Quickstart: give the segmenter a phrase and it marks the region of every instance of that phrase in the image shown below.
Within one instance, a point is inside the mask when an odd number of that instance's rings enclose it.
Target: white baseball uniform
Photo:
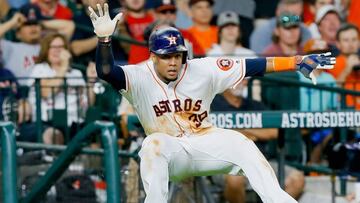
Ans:
[[[160,80],[155,71],[152,61],[147,61],[141,64],[135,65],[122,66],[126,76],[127,88],[120,91],[133,106],[147,135],[143,143],[142,148],[139,154],[141,158],[141,175],[147,196],[145,202],[150,203],[163,203],[167,202],[169,180],[177,181],[190,176],[203,175],[211,175],[220,173],[247,176],[251,185],[265,203],[291,203],[296,201],[284,191],[279,186],[276,176],[267,161],[252,141],[240,133],[232,130],[217,128],[211,125],[209,117],[210,105],[215,95],[238,84],[244,77],[246,68],[244,59],[214,58],[202,58],[188,61],[182,68],[176,81],[166,84]]]

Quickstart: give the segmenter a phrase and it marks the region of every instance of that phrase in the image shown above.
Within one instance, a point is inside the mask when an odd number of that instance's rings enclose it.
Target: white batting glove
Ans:
[[[109,39],[110,37],[113,33],[117,24],[117,21],[121,20],[121,18],[123,14],[121,13],[117,14],[112,21],[109,15],[109,13],[108,4],[104,2],[103,10],[100,5],[101,4],[97,4],[97,7],[99,15],[97,15],[93,8],[89,6],[88,8],[90,12],[90,16],[94,29],[94,31],[99,38],[105,38]]]
[[[330,69],[334,68],[334,63],[335,65],[336,61],[335,57],[331,57],[331,52],[326,52],[328,53],[320,54],[313,54],[302,56],[301,60],[297,63],[297,69],[306,77],[312,80],[313,84],[317,83],[315,75],[313,74],[313,70],[316,69]]]

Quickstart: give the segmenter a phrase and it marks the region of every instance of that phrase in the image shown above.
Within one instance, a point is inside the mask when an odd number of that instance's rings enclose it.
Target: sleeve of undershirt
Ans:
[[[96,53],[96,69],[98,77],[106,81],[110,84],[117,90],[122,90],[127,88],[126,85],[127,84],[125,74],[123,70],[120,66],[116,66],[114,60],[113,52],[112,51],[111,42],[104,43],[100,42],[99,42],[97,46]]]
[[[245,77],[254,76],[263,76],[266,71],[266,62],[267,64],[266,58],[256,58],[252,59],[245,59],[246,70]]]

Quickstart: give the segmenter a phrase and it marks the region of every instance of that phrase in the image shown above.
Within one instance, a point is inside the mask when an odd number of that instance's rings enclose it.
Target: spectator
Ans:
[[[267,109],[262,103],[251,100],[243,97],[238,94],[242,90],[231,89],[226,91],[221,95],[216,95],[211,106],[211,111],[227,111],[231,112],[242,111],[262,111]],[[245,198],[246,178],[243,176],[233,176],[225,175],[225,189],[224,193],[225,197],[229,203],[234,203],[245,202]],[[303,173],[293,168],[286,166],[285,169],[285,183],[286,181],[285,191],[297,200],[300,196],[304,188],[305,180]],[[237,129],[242,133],[250,139],[254,141],[263,154],[266,156],[266,142],[273,139],[277,138],[278,134],[278,129]],[[275,171],[277,170],[277,162],[273,161],[269,161],[270,164]],[[237,89],[238,87],[240,89],[245,87],[243,82],[243,84],[238,85]]]
[[[306,25],[310,25],[315,22],[315,16],[317,12],[322,6],[327,5],[333,4],[335,2],[332,0],[309,0],[304,3],[304,22]]]
[[[316,38],[317,39],[321,38],[321,36],[319,32],[317,23],[315,21],[315,16],[318,12],[320,8],[327,5],[331,5],[333,4],[333,0],[314,0],[310,6],[310,9],[313,15],[313,17],[310,21],[310,18],[306,23],[308,26],[308,28],[311,33],[312,38]]]
[[[255,24],[256,28],[257,26],[262,24],[262,22],[266,21],[271,18],[275,16],[275,14],[276,8],[279,2],[279,0],[274,0],[270,1],[266,0],[255,0],[255,19],[256,17]]]
[[[64,6],[57,0],[34,0],[36,1],[32,1],[37,5],[38,5],[41,10],[42,15],[48,18],[57,19],[70,20],[73,18],[73,14],[71,10],[65,6]]]
[[[145,28],[155,20],[154,16],[149,12],[145,8],[145,0],[122,0],[122,4],[125,9],[124,14],[123,20],[119,27],[120,34],[126,35],[138,41],[143,42],[144,40],[143,35]],[[121,46],[127,51],[128,55],[128,63],[132,64],[141,62],[149,58],[149,52],[145,46],[138,45],[132,44],[129,45],[125,43],[122,43]]]
[[[71,135],[73,135],[78,128],[82,126],[84,115],[88,106],[93,104],[94,92],[89,89],[86,89],[86,84],[80,71],[75,69],[70,68],[70,60],[71,56],[68,47],[67,40],[63,35],[54,33],[46,36],[42,42],[39,57],[35,66],[31,74],[32,78],[40,78],[41,90],[41,120],[51,125],[51,113],[53,109],[63,109],[67,108],[67,123],[70,128]],[[36,101],[34,88],[32,88],[30,92],[30,103],[34,106]],[[92,71],[88,71],[87,78],[92,78],[96,77],[94,70]],[[65,78],[67,87],[65,92],[63,88],[64,80]],[[31,80],[29,86],[33,87],[35,80]],[[33,116],[36,116],[36,107],[33,110]],[[66,129],[61,129],[63,134]],[[94,69],[95,66],[91,67]]]
[[[355,25],[360,29],[360,16],[358,12],[359,12],[360,8],[360,1],[353,0],[349,0],[351,1],[347,3],[349,4],[348,11],[347,22],[351,23]]]
[[[264,49],[272,43],[271,35],[268,34],[273,32],[275,30],[277,23],[277,19],[281,14],[285,12],[290,13],[294,15],[301,16],[303,11],[303,5],[302,0],[281,0],[278,5],[276,11],[276,17],[270,19],[269,21],[258,27],[254,30],[250,37],[250,49],[254,51],[258,54],[263,53]],[[303,23],[300,23],[301,35],[301,44],[307,41],[312,37],[309,31]]]
[[[300,17],[296,15],[289,13],[284,13],[277,17],[276,27],[273,33],[273,43],[264,49],[263,55],[268,56],[289,56],[293,55],[302,54],[303,47],[300,45],[301,41]]]
[[[8,67],[18,78],[27,77],[30,75],[33,66],[35,62],[35,58],[38,56],[40,48],[39,43],[41,39],[42,26],[46,29],[50,29],[64,33],[68,37],[72,35],[74,29],[74,25],[71,21],[57,20],[42,20],[44,19],[40,12],[39,8],[34,5],[28,4],[21,7],[20,12],[15,14],[11,19],[0,25],[0,38],[8,31],[12,29],[16,29],[16,36],[20,42],[13,42],[3,39],[0,42],[0,46],[5,67]],[[21,85],[25,85],[27,82],[23,80],[18,81]]]
[[[89,63],[95,61],[95,55],[97,42],[97,38],[94,32],[85,28],[91,28],[92,24],[90,19],[88,15],[89,13],[88,7],[91,7],[96,10],[96,3],[104,4],[107,0],[96,1],[88,0],[81,0],[83,5],[81,10],[76,13],[73,20],[76,24],[75,32],[71,40],[71,49],[74,56],[73,61],[74,62],[88,67]],[[115,57],[117,61],[127,61],[125,55],[118,45],[118,41],[114,40],[112,44],[114,51],[116,51]],[[110,12],[110,16],[113,17],[112,12]]]
[[[98,41],[96,35],[91,31],[84,30],[82,27],[91,27],[92,25],[91,21],[88,15],[89,12],[88,7],[92,7],[93,9],[97,9],[95,4],[94,6],[95,1],[86,0],[82,0],[83,8],[78,14],[74,16],[73,20],[76,24],[74,35],[72,37],[70,46],[75,59],[74,60],[78,63],[85,64],[91,61],[95,61],[95,49]],[[106,2],[105,0],[98,3],[102,4]]]
[[[327,71],[334,76],[338,82],[344,84],[345,89],[355,90],[360,91],[360,63],[359,56],[358,52],[360,44],[359,34],[359,29],[355,25],[349,24],[343,24],[337,32],[336,37],[337,43],[337,47],[340,51],[340,55],[336,57],[336,63],[333,69]],[[360,108],[360,97],[347,96],[346,102],[349,107],[355,107],[358,111]]]
[[[146,35],[145,40],[147,40],[151,33],[151,32],[155,26],[162,24],[167,24],[171,26],[174,26],[177,18],[176,14],[177,10],[174,1],[161,0],[156,6],[155,12],[156,16],[157,22],[154,22],[155,24],[150,25],[149,29],[146,29],[147,34]],[[203,54],[204,56],[205,52],[197,41],[196,39],[188,30],[180,29],[180,31],[185,39],[187,40],[188,48],[189,50],[193,50],[193,54],[198,56]]]
[[[0,114],[0,121],[10,121],[21,124],[30,121],[31,117],[30,110],[29,112],[30,107],[19,92],[19,85],[13,73],[8,69],[0,66],[0,105],[1,109]]]
[[[17,9],[26,4],[29,3],[29,0],[11,0],[10,2],[9,0],[10,7],[13,8]]]
[[[17,9],[11,7],[10,2],[7,1],[9,0],[2,0],[4,1],[0,1],[0,23],[3,23],[11,19],[11,18],[17,11]],[[16,39],[15,34],[15,30],[12,30],[5,33],[4,38],[8,40],[14,41]]]
[[[336,41],[336,34],[341,24],[341,19],[339,14],[334,5],[326,5],[322,7],[321,7],[316,14],[315,22],[316,22],[320,36],[321,39],[327,42],[328,46],[329,46],[331,51],[335,53],[332,54],[337,54],[334,52],[337,52],[335,45]]]
[[[31,107],[24,95],[20,94],[19,85],[16,78],[10,70],[5,68],[0,63],[0,121],[10,121],[16,124],[16,129],[18,133],[17,140],[20,141],[34,142],[38,142],[37,131],[35,123],[31,121]],[[45,127],[43,131],[42,137],[44,144],[63,144],[63,136],[54,131],[56,129],[48,127],[49,128]]]
[[[217,37],[218,30],[216,26],[214,26],[210,25],[210,22],[213,16],[213,14],[212,7],[214,3],[213,0],[190,0],[189,3],[193,22],[193,26],[191,26],[188,30],[195,38],[198,42],[203,50],[206,52],[210,49],[212,45],[216,43],[217,41],[218,35]]]
[[[224,1],[220,0],[214,0],[214,5],[213,9],[214,11],[214,15],[218,17],[222,12],[228,11],[232,11],[236,13],[241,22],[241,24],[239,25],[242,32],[241,42],[244,47],[249,47],[249,39],[250,35],[253,30],[254,26],[254,18],[256,5],[255,0],[228,0]]]
[[[300,111],[324,111],[333,110],[338,107],[338,99],[335,94],[327,91],[320,91],[315,89],[302,87],[300,90]],[[324,53],[330,50],[325,41],[318,39],[312,39],[307,42],[304,47],[304,53],[307,54]],[[322,70],[318,70],[314,72],[317,79],[317,84],[326,86],[335,87],[336,85],[336,81],[334,77],[330,74]],[[301,82],[305,82],[308,83],[308,79],[304,77],[300,74],[298,74]]]
[[[176,27],[180,28],[181,29],[187,29],[192,26],[192,23],[193,25],[190,15],[191,17],[191,11],[189,7],[189,0],[176,0],[176,4],[177,12],[176,14],[177,18],[175,22]]]
[[[241,36],[240,23],[239,19],[236,13],[231,11],[226,11],[221,13],[218,17],[217,21],[218,31],[218,44],[214,44],[207,54],[209,56],[229,56],[252,57],[256,57],[255,53],[251,50],[245,48],[241,45],[240,40]]]

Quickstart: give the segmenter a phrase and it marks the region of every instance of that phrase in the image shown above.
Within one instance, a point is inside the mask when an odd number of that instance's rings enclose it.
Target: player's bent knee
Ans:
[[[141,150],[139,153],[139,154],[141,158],[144,154],[157,156],[166,155],[166,148],[165,146],[169,139],[171,138],[170,135],[169,135],[162,133],[154,133],[148,136],[147,136],[143,142]]]

